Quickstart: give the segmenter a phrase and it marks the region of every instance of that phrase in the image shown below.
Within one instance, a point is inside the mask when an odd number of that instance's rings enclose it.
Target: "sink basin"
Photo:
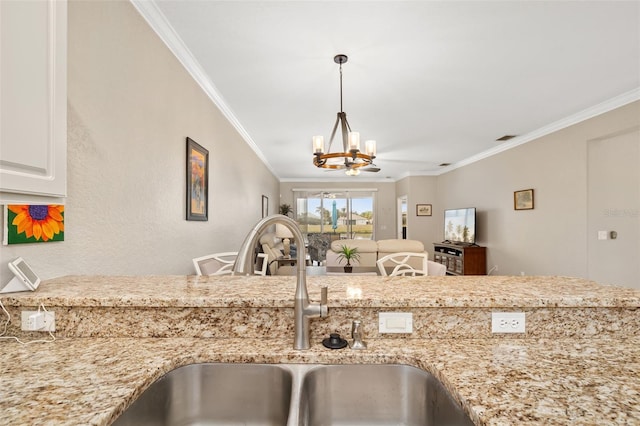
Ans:
[[[404,365],[366,365],[340,365],[322,366],[309,371],[304,377],[300,393],[300,425],[312,426],[319,425],[419,425],[423,426],[440,425],[473,425],[470,419],[439,381],[431,374],[416,368]]]
[[[245,364],[204,364],[189,365],[172,370],[155,382],[115,421],[114,425],[181,425],[287,425],[290,407],[292,384],[292,373],[275,365]]]
[[[310,426],[329,425],[338,426],[369,425],[472,426],[472,422],[439,381],[431,374],[416,368],[404,365],[364,365],[263,364],[203,363],[184,366],[171,371],[152,384],[115,422],[115,426],[130,425],[198,426],[203,425],[271,425]]]

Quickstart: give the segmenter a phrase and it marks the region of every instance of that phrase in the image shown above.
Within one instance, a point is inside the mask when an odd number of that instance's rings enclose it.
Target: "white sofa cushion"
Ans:
[[[340,261],[338,252],[340,251],[342,246],[345,246],[358,249],[359,260],[350,262],[352,266],[371,267],[375,267],[377,258],[377,244],[374,240],[358,239],[343,239],[339,240],[336,240],[331,243],[331,249],[327,251],[326,258],[326,266],[343,266],[347,264],[345,260]]]
[[[380,253],[386,253],[384,254],[379,254],[379,258],[387,254],[393,253],[404,252],[413,252],[420,253],[425,251],[423,243],[420,241],[414,240],[392,239],[386,239],[377,241],[377,251]]]

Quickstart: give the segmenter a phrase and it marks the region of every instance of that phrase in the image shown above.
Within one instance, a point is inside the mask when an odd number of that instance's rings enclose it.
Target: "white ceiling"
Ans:
[[[408,175],[439,174],[443,169],[441,163],[463,164],[525,141],[548,131],[640,98],[640,1],[293,1],[131,0],[192,73],[281,180],[396,180]],[[350,56],[343,68],[344,109],[353,130],[360,131],[362,139],[377,139],[379,173],[363,173],[357,177],[348,177],[341,171],[326,172],[312,166],[311,136],[322,133],[328,141],[339,107],[339,67],[332,59],[338,52]],[[495,141],[504,134],[521,135],[506,146]]]

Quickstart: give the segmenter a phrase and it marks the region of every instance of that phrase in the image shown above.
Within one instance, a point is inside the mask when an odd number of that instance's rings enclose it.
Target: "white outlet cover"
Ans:
[[[524,312],[492,312],[492,333],[525,333],[526,327],[526,318]]]
[[[400,312],[385,312],[387,313],[379,312],[379,333],[412,333],[413,327],[412,313]]]
[[[56,331],[55,328],[55,312],[49,311],[21,311],[21,331],[31,331],[52,332]],[[37,330],[31,330],[28,325],[29,320],[29,316],[39,313],[45,314],[44,315],[43,327]]]

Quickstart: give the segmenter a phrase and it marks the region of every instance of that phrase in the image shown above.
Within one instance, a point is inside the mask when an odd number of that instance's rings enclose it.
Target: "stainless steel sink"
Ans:
[[[308,372],[303,381],[300,396],[300,424],[305,426],[328,425],[340,426],[345,425],[474,425],[458,403],[454,401],[450,394],[433,375],[417,368],[404,365],[334,365],[319,367]]]
[[[292,389],[292,375],[290,371],[274,365],[242,364],[194,364],[175,369],[153,383],[116,421],[113,425],[164,425],[168,426],[205,425],[287,425]]]
[[[189,365],[175,369],[156,381],[115,421],[114,425],[151,425],[182,426],[193,425],[288,425],[292,426],[349,425],[377,425],[466,426],[474,424],[438,380],[431,374],[416,368],[404,365],[378,365],[248,364],[218,363]]]

